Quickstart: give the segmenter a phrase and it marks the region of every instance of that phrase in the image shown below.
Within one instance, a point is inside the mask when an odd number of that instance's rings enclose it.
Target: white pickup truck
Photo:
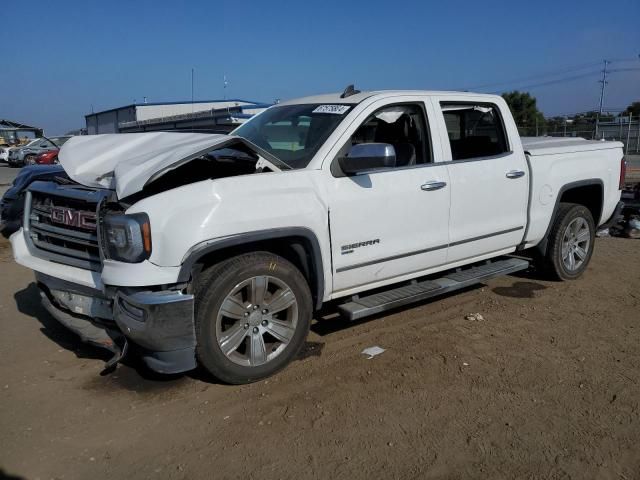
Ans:
[[[621,143],[549,138],[521,139],[505,101],[496,95],[426,91],[359,92],[350,86],[343,92],[288,101],[269,108],[226,136],[189,133],[149,133],[74,137],[61,148],[60,161],[71,180],[63,178],[32,183],[27,193],[23,228],[11,237],[15,261],[34,270],[44,305],[54,317],[90,342],[113,350],[112,368],[131,344],[152,370],[169,373],[186,371],[200,365],[225,383],[248,383],[279,371],[299,353],[315,312],[327,301],[349,319],[358,319],[528,267],[527,254],[560,280],[571,280],[583,273],[592,255],[596,228],[611,219],[619,203],[624,162]]]

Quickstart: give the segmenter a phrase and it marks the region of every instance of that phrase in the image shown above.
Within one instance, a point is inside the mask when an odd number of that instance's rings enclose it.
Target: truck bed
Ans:
[[[521,137],[521,141],[525,152],[530,156],[551,155],[563,154],[588,151],[605,150],[619,148],[623,146],[621,142],[591,140],[587,140],[579,137]]]

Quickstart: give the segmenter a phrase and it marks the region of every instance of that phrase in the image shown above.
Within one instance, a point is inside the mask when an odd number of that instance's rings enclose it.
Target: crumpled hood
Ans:
[[[147,133],[109,134],[81,136],[76,136],[70,139],[62,146],[58,156],[60,163],[70,178],[82,185],[115,190],[119,199],[140,191],[150,181],[154,180],[168,171],[196,158],[217,146],[221,148],[238,142],[247,143],[241,138],[227,135],[194,133],[160,132]]]

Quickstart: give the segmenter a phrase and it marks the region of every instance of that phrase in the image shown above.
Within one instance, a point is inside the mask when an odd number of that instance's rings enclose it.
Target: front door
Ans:
[[[344,137],[345,143],[339,155],[346,155],[352,146],[359,143],[384,143],[393,145],[396,155],[396,167],[350,176],[344,175],[340,170],[337,157],[333,160],[328,189],[335,296],[347,295],[366,288],[371,288],[414,276],[417,272],[447,263],[448,229],[450,193],[447,166],[435,163],[424,102],[410,101],[389,105],[374,104],[364,111]]]

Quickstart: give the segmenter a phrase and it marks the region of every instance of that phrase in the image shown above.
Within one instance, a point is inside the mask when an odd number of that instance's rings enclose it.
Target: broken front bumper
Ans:
[[[194,304],[193,296],[176,291],[132,291],[118,288],[111,294],[106,294],[101,291],[38,273],[36,275],[45,308],[61,323],[80,336],[83,341],[108,349],[121,358],[125,352],[126,339],[137,346],[146,365],[153,370],[162,373],[177,373],[187,371],[196,367],[195,349]]]

